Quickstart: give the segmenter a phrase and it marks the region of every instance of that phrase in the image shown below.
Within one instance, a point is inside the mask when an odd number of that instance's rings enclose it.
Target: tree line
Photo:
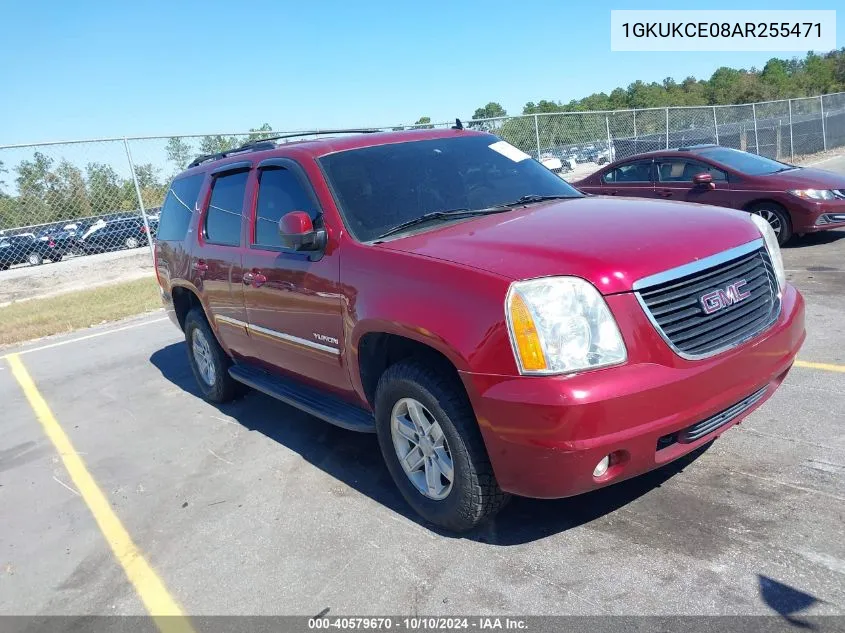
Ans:
[[[89,161],[82,169],[66,159],[57,160],[37,149],[30,160],[23,160],[11,170],[0,160],[0,229],[14,228],[71,221],[77,219],[122,212],[140,212],[133,178],[120,176],[110,164]],[[200,138],[195,148],[191,140],[176,137],[169,139],[165,149],[169,167],[169,172],[151,163],[135,165],[135,172],[145,210],[157,207],[162,203],[170,178],[185,168],[198,154],[210,154],[233,149],[250,140],[255,140],[267,135],[272,127],[266,123],[244,136],[206,136]],[[16,192],[15,196],[7,192],[12,183]]]

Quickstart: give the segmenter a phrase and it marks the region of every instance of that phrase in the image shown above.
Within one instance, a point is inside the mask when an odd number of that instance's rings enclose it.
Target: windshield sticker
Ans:
[[[488,146],[495,151],[515,162],[520,162],[531,157],[530,156],[516,147],[505,141],[498,141]]]

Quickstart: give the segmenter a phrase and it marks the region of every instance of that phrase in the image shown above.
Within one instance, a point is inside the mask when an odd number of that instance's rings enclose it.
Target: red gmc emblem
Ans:
[[[701,296],[700,300],[704,313],[708,315],[734,304],[739,303],[751,295],[751,292],[741,290],[747,283],[744,278],[729,285],[725,288],[712,291]]]

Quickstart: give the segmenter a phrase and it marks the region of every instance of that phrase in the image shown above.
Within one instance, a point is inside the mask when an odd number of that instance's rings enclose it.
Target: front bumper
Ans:
[[[793,229],[794,233],[805,233],[821,231],[845,227],[845,200],[814,201],[799,199],[799,203],[793,203],[792,213]]]
[[[783,380],[805,338],[803,297],[789,284],[783,293],[781,315],[770,328],[742,345],[708,359],[687,362],[673,353],[648,321],[632,293],[605,297],[618,320],[629,350],[627,364],[568,376],[546,377],[522,377],[461,373],[476,414],[498,483],[506,491],[522,496],[549,498],[573,496],[647,472],[691,452],[733,426],[770,397]],[[704,434],[685,434],[689,427],[713,419],[745,401],[738,414]],[[614,456],[606,475],[593,477],[595,465],[609,453]]]

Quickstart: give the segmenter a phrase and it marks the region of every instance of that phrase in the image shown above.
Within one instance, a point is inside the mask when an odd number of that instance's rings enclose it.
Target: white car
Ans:
[[[545,153],[540,155],[540,163],[548,169],[556,173],[561,171],[563,167],[563,163],[560,159],[549,153]]]

